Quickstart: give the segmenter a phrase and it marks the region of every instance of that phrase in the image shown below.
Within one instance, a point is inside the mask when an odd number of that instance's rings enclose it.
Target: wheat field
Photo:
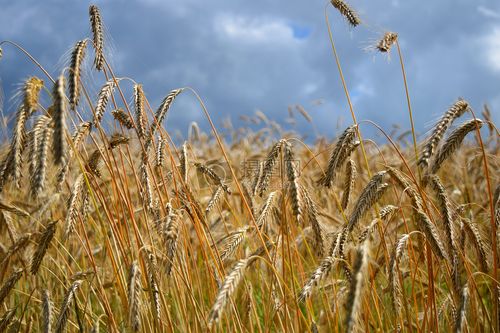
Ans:
[[[409,131],[390,134],[370,121],[357,122],[330,29],[330,41],[350,109],[351,125],[340,130],[334,139],[321,138],[307,143],[299,133],[287,132],[261,112],[243,118],[248,126],[216,128],[202,98],[190,86],[171,90],[157,107],[151,106],[142,85],[125,76],[115,75],[106,58],[106,41],[101,14],[97,6],[89,6],[91,36],[76,42],[64,70],[52,77],[28,50],[10,40],[1,43],[3,53],[13,52],[32,61],[35,75],[25,80],[20,91],[19,105],[10,123],[11,139],[1,146],[0,157],[0,332],[439,332],[479,332],[500,330],[498,255],[498,229],[500,221],[499,136],[489,109],[475,110],[465,99],[457,98],[427,134],[417,135],[407,88]],[[175,111],[175,100],[181,93],[196,101],[211,130],[205,132],[193,121],[186,141],[173,138],[165,128],[167,113]],[[374,47],[380,54],[392,52],[407,86],[402,53],[396,32],[386,32]],[[354,10],[343,0],[332,0],[327,9],[335,20],[345,20],[352,30],[362,23]],[[88,88],[92,83],[81,66],[90,59],[94,76],[107,80],[94,96]],[[302,106],[289,109],[292,121],[315,121]],[[383,138],[377,141],[363,136],[362,128],[374,126]]]

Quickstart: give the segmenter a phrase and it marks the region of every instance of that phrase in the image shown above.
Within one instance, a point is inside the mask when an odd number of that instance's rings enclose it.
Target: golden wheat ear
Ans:
[[[80,92],[81,68],[82,64],[85,54],[87,43],[86,39],[77,42],[74,47],[72,52],[68,76],[68,88],[70,105],[72,110],[75,110],[79,103],[80,96]]]
[[[482,120],[478,119],[473,119],[463,124],[453,132],[452,132],[443,145],[437,153],[435,158],[431,164],[429,172],[432,174],[436,173],[440,168],[443,162],[455,152],[461,145],[467,134],[477,129],[481,128],[483,124]]]
[[[104,115],[108,102],[111,97],[116,86],[116,79],[112,78],[106,82],[102,87],[99,93],[95,109],[93,124],[94,127],[98,125],[102,119]]]
[[[357,13],[351,8],[349,4],[343,0],[331,0],[331,2],[332,6],[336,8],[345,19],[354,27],[358,26],[361,22],[361,21]]]
[[[60,310],[56,323],[54,330],[54,332],[59,333],[64,333],[69,318],[71,302],[75,299],[76,292],[79,287],[83,281],[78,279],[77,281],[73,282],[66,293],[62,304]]]
[[[92,4],[89,8],[89,14],[91,26],[93,37],[93,41],[95,53],[94,65],[98,71],[102,70],[104,66],[104,32],[102,20],[99,8]]]
[[[0,304],[3,303],[3,302],[13,289],[16,284],[20,279],[22,277],[24,270],[22,269],[16,269],[8,278],[0,288]]]
[[[13,318],[14,318],[17,308],[13,308],[8,310],[0,317],[0,332],[4,332],[8,328],[11,323]]]
[[[134,261],[131,266],[129,271],[128,286],[128,291],[127,298],[128,296],[129,314],[129,322],[130,326],[134,332],[139,331],[141,325],[140,314],[140,289],[141,291],[140,275],[141,275],[137,261]]]
[[[345,303],[346,315],[344,322],[346,328],[346,332],[353,332],[359,321],[363,294],[365,290],[365,281],[368,270],[368,266],[370,246],[370,238],[368,237],[360,246],[357,251],[356,259],[353,265],[353,278],[350,287],[346,304]]]
[[[130,129],[134,128],[134,125],[132,121],[130,116],[121,108],[117,108],[119,109],[116,109],[111,112],[115,120],[116,120],[123,126],[128,129]]]
[[[56,231],[56,226],[59,221],[57,220],[47,224],[44,231],[41,234],[39,238],[37,247],[35,252],[32,258],[31,264],[30,271],[33,276],[37,274],[42,261],[51,243]]]
[[[53,97],[53,106],[51,114],[54,128],[52,149],[54,158],[54,163],[57,165],[63,165],[67,156],[67,148],[65,136],[67,130],[66,127],[66,108],[65,79],[63,75],[59,76],[59,77],[54,85],[52,97]]]
[[[354,150],[359,144],[359,142],[355,141],[356,133],[356,126],[352,125],[343,132],[338,139],[337,143],[334,148],[328,164],[327,170],[325,173],[317,182],[318,185],[322,185],[328,188],[332,187],[336,178],[336,175],[338,171],[342,166],[346,159],[351,155]]]
[[[377,50],[383,53],[388,53],[396,42],[398,38],[398,34],[393,32],[386,32],[383,37],[379,40],[375,47]]]
[[[436,125],[432,131],[431,135],[426,139],[426,142],[422,150],[420,158],[418,162],[419,165],[427,167],[432,156],[436,148],[443,137],[448,128],[450,127],[454,120],[462,116],[466,111],[470,109],[469,103],[462,99],[458,99],[446,112]]]
[[[42,329],[44,333],[48,333],[52,332],[53,309],[53,304],[51,300],[50,299],[50,294],[48,290],[44,289],[42,292],[42,298],[41,296],[42,301],[41,306],[42,304]]]

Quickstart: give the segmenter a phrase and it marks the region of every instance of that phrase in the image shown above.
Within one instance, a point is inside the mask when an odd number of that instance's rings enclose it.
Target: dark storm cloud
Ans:
[[[190,86],[197,90],[218,122],[229,115],[235,124],[240,114],[250,114],[259,108],[271,118],[283,122],[289,104],[302,103],[312,115],[321,134],[336,134],[338,118],[343,119],[343,126],[350,122],[350,116],[328,39],[324,15],[325,2],[313,0],[272,1],[172,0],[122,1],[98,1],[112,46],[109,50],[117,76],[130,77],[142,83],[154,108],[169,90],[181,86]],[[479,112],[484,102],[490,104],[498,122],[500,106],[500,5],[498,1],[448,0],[425,2],[414,0],[352,1],[359,12],[365,24],[352,30],[331,6],[328,11],[333,28],[334,38],[358,119],[371,119],[389,129],[394,122],[408,128],[407,107],[397,53],[393,52],[390,58],[364,50],[387,30],[398,31],[404,56],[417,129],[424,131],[459,95],[468,99]],[[69,50],[76,41],[89,35],[86,1],[3,1],[0,16],[0,38],[16,40],[24,46],[56,76],[63,67]],[[6,45],[0,65],[0,75],[7,100],[16,84],[33,72],[35,68]],[[181,95],[170,115],[167,126],[185,131],[190,121],[203,122],[202,114],[193,96]],[[304,133],[311,130],[310,125],[303,120],[298,128]],[[320,107],[311,102],[319,98],[325,101]],[[95,83],[91,90],[96,91],[99,85]],[[100,74],[90,73],[95,78],[100,78]]]

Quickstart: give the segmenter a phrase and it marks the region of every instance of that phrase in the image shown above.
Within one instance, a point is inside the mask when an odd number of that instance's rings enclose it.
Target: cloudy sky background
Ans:
[[[263,111],[268,117],[282,123],[288,114],[287,105],[302,104],[311,115],[320,134],[332,136],[350,123],[350,116],[329,42],[324,15],[325,0],[210,0],[108,0],[94,2],[100,7],[107,32],[107,51],[118,77],[130,77],[143,84],[148,98],[154,109],[171,89],[190,85],[200,94],[219,126],[228,115],[236,126],[241,124],[238,119],[241,114],[251,115],[258,109]],[[371,119],[389,130],[395,122],[406,129],[409,125],[403,84],[397,53],[393,52],[391,58],[366,50],[388,29],[399,34],[405,62],[417,130],[425,132],[460,95],[468,100],[479,114],[484,103],[489,103],[497,125],[500,117],[500,0],[447,0],[431,1],[409,0],[383,0],[373,1],[351,0],[350,4],[359,12],[363,25],[352,29],[330,5],[329,12],[334,38],[358,119]],[[77,40],[90,36],[88,17],[88,1],[25,0],[11,1],[0,0],[0,39],[10,39],[26,47],[55,77],[67,64],[72,47]],[[5,45],[0,67],[5,113],[16,108],[10,98],[24,78],[34,74],[43,77],[30,63],[11,47]],[[197,121],[204,129],[208,128],[194,96],[188,94],[179,96],[168,117],[168,128],[179,129],[185,134],[191,121]],[[88,51],[87,73],[89,89],[95,93],[103,82],[101,74],[90,70],[92,51]],[[296,129],[305,134],[312,132],[311,125],[301,119]]]

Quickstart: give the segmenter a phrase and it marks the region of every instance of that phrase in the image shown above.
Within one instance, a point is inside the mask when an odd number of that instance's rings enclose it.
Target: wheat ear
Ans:
[[[62,74],[57,80],[54,86],[53,93],[53,102],[52,115],[51,113],[54,128],[53,139],[53,148],[54,163],[57,165],[63,165],[65,162],[67,151],[66,141],[64,136],[66,131],[66,107],[65,84],[65,79]]]
[[[431,221],[426,213],[421,209],[414,209],[416,216],[415,221],[417,226],[419,230],[425,234],[427,240],[431,246],[432,250],[438,257],[442,259],[449,258],[445,250],[441,240],[438,232],[434,225]]]
[[[31,238],[32,234],[31,233],[27,233],[17,239],[9,248],[7,252],[0,263],[0,267],[2,267],[8,260],[11,257],[17,253],[21,250],[25,249],[30,243]]]
[[[2,304],[5,299],[10,293],[16,284],[20,279],[21,278],[23,273],[23,269],[16,269],[3,284],[0,289],[0,304]]]
[[[110,98],[111,98],[113,92],[116,86],[116,82],[114,78],[109,79],[102,87],[99,93],[94,113],[93,125],[96,126],[100,123],[105,112],[106,107]]]
[[[342,16],[344,16],[347,21],[354,27],[358,26],[361,22],[360,18],[359,17],[355,11],[343,0],[331,0],[331,4],[340,12]]]
[[[346,173],[344,185],[344,189],[342,197],[341,204],[342,210],[346,210],[350,200],[350,198],[354,189],[357,173],[355,162],[351,159],[347,162],[346,167]]]
[[[182,146],[182,148],[180,156],[180,171],[183,181],[183,182],[187,184],[188,169],[187,166],[188,161],[187,150],[187,142],[184,142]]]
[[[54,236],[56,231],[56,227],[58,219],[47,224],[44,231],[41,234],[38,241],[38,245],[34,254],[32,258],[31,264],[30,271],[32,275],[36,275],[38,271],[42,261],[51,242]]]
[[[122,108],[117,108],[119,109],[116,109],[111,112],[115,120],[116,120],[123,126],[128,129],[133,129],[134,125],[129,114],[125,112]]]
[[[433,174],[437,172],[440,168],[443,162],[450,156],[459,148],[467,134],[472,131],[478,129],[482,128],[483,122],[479,119],[473,119],[463,124],[458,128],[452,132],[438,152],[430,168],[430,173]]]
[[[50,333],[52,330],[51,323],[52,325],[53,308],[53,304],[50,299],[50,295],[49,291],[45,289],[45,290],[42,291],[42,322],[43,332],[46,333]]]
[[[205,210],[205,214],[208,214],[217,204],[219,202],[223,192],[224,192],[222,186],[218,186],[214,192],[213,193],[209,201]]]
[[[267,191],[273,171],[278,159],[279,154],[283,145],[287,142],[284,138],[275,144],[272,148],[268,154],[263,168],[262,175],[259,185],[259,195],[262,197],[265,191]]]
[[[338,139],[337,143],[334,148],[328,164],[327,170],[323,176],[317,181],[318,184],[330,188],[333,184],[335,180],[337,172],[341,168],[343,163],[349,156],[352,151],[357,145],[354,141],[356,134],[356,126],[352,125],[345,130]]]
[[[410,237],[410,234],[405,234],[400,237],[395,246],[392,253],[388,269],[389,271],[389,288],[391,299],[392,305],[394,309],[395,313],[399,313],[402,305],[401,303],[401,299],[403,291],[398,278],[399,270],[399,264],[404,253],[404,250],[408,241]]]
[[[298,223],[302,223],[302,200],[301,193],[299,190],[299,184],[298,180],[299,174],[296,165],[294,164],[295,158],[293,153],[292,146],[288,141],[284,145],[284,155],[286,170],[287,177],[293,212],[296,218]]]
[[[75,297],[75,293],[80,286],[83,281],[82,280],[78,280],[74,282],[69,288],[64,298],[54,330],[54,332],[59,333],[64,333],[65,329],[69,316],[69,314],[71,303]]]
[[[373,176],[369,183],[365,187],[357,200],[349,219],[347,226],[350,233],[355,226],[362,217],[368,210],[371,206],[375,204],[385,192],[389,184],[383,182],[383,177],[386,173],[386,171],[381,171]]]
[[[451,205],[447,195],[444,187],[437,175],[431,175],[431,184],[435,192],[437,193],[439,206],[441,213],[444,228],[446,237],[446,243],[447,249],[449,254],[453,256],[457,253],[454,244],[454,238],[452,225],[453,223],[451,211]]]
[[[139,311],[140,307],[140,291],[141,287],[140,280],[140,271],[136,260],[131,265],[129,272],[128,287],[128,296],[129,314],[129,323],[133,331],[138,332],[141,324]]]
[[[472,243],[476,251],[480,266],[481,271],[487,274],[489,270],[486,252],[487,253],[485,244],[483,241],[478,229],[474,223],[467,219],[462,219],[464,229],[469,239]]]
[[[455,327],[455,332],[458,333],[463,332],[465,328],[466,322],[467,307],[469,300],[469,290],[467,285],[465,285],[462,290],[461,300],[460,302],[460,306],[457,313],[456,312]]]
[[[351,332],[353,331],[360,314],[362,297],[365,283],[366,274],[368,270],[368,266],[370,242],[370,237],[365,241],[364,241],[357,251],[357,255],[353,267],[353,277],[349,291],[346,306],[347,314],[344,321],[346,328],[346,332]]]
[[[41,116],[35,124],[33,134],[33,148],[34,154],[33,159],[30,164],[30,168],[32,172],[30,180],[30,193],[32,198],[36,198],[41,194],[45,187],[47,169],[48,169],[47,161],[50,147],[50,141],[53,131],[51,120],[48,116]]]
[[[15,315],[17,307],[6,311],[0,318],[0,332],[5,332],[5,331],[9,326],[11,323],[11,322]]]
[[[36,77],[29,77],[26,81],[23,87],[23,102],[16,112],[16,120],[13,131],[11,142],[8,153],[0,165],[0,193],[10,176],[19,188],[20,185],[22,160],[22,154],[25,147],[26,135],[26,131],[25,126],[26,122],[38,107],[39,94],[41,89],[43,86],[43,81]]]
[[[396,42],[398,38],[398,34],[393,32],[386,32],[383,37],[379,40],[376,46],[377,50],[383,53],[388,53]]]
[[[323,232],[319,220],[318,212],[318,208],[316,204],[312,199],[309,193],[306,188],[300,187],[301,192],[306,204],[307,214],[308,219],[311,224],[314,235],[314,238],[316,254],[320,257],[322,257],[324,253],[325,242]]]
[[[134,84],[134,96],[135,118],[136,124],[137,134],[140,139],[144,139],[146,134],[147,119],[144,110],[144,94],[143,90],[142,85],[138,84]]]
[[[80,91],[81,66],[85,56],[85,52],[87,44],[87,39],[76,42],[71,55],[71,59],[69,71],[68,76],[68,82],[69,98],[71,109],[75,110],[79,102]]]
[[[172,267],[175,260],[176,253],[179,236],[180,228],[180,222],[178,213],[171,207],[170,203],[168,203],[167,211],[168,213],[162,233],[167,254],[166,272],[167,276],[171,274]]]
[[[218,322],[229,299],[235,292],[238,286],[242,280],[245,272],[249,265],[257,259],[257,256],[251,256],[244,259],[239,260],[234,266],[230,272],[226,277],[219,291],[214,304],[210,312],[208,317],[208,321],[209,327]]]
[[[436,125],[433,130],[422,150],[421,157],[418,162],[419,165],[427,166],[429,165],[429,161],[434,152],[435,149],[454,120],[460,117],[470,108],[468,103],[464,99],[459,99],[451,106]]]
[[[153,123],[152,123],[150,127],[148,137],[150,141],[158,127],[160,127],[168,111],[176,97],[185,89],[181,88],[179,89],[175,89],[169,92],[163,100],[158,108],[155,113],[155,119]],[[145,145],[148,146],[150,145]]]
[[[153,252],[146,248],[145,252],[145,257],[147,273],[149,285],[151,293],[151,299],[154,310],[157,320],[160,320],[160,316],[161,312],[159,294],[160,294],[158,285],[157,280],[157,267],[156,258]]]
[[[269,193],[268,197],[265,202],[261,209],[258,217],[256,221],[256,224],[259,230],[263,227],[266,222],[272,207],[274,203],[274,201],[277,195],[277,191],[276,191]]]
[[[97,70],[100,71],[103,69],[104,63],[104,38],[103,25],[101,15],[98,7],[92,4],[89,8],[89,12],[91,27],[93,35],[93,42],[95,51],[95,55],[94,64]]]

